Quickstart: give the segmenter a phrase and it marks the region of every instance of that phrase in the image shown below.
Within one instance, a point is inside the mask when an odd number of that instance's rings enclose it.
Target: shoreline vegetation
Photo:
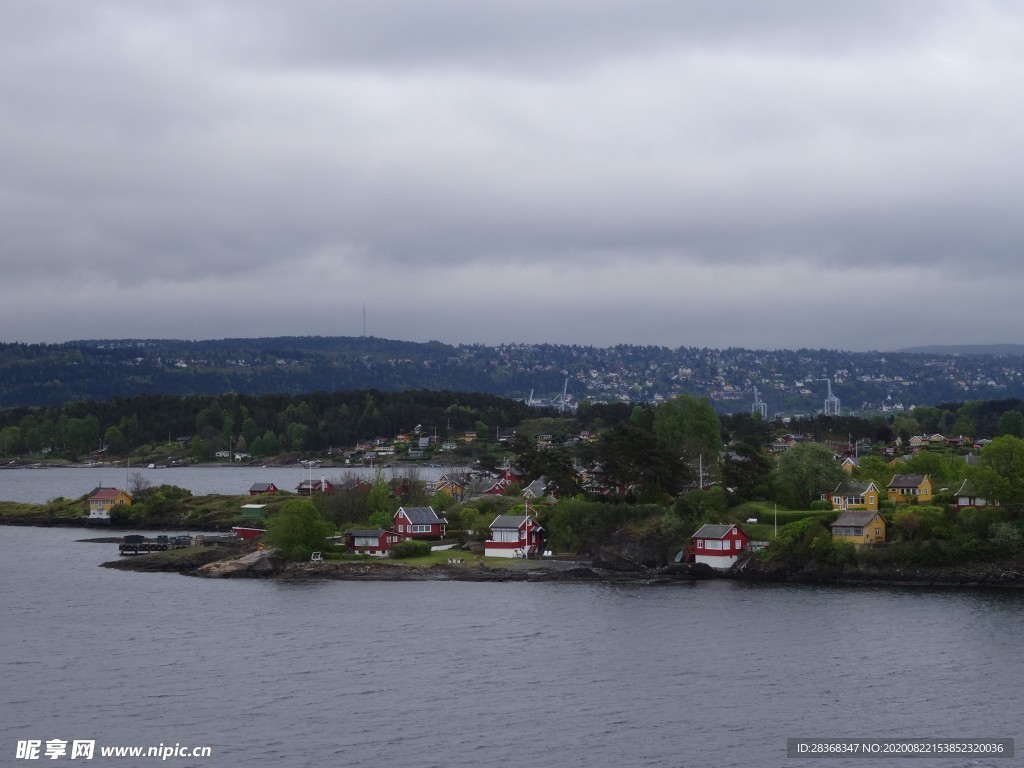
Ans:
[[[773,562],[750,554],[729,571],[718,571],[703,564],[679,563],[650,567],[597,557],[576,559],[522,560],[505,563],[458,551],[461,563],[408,563],[364,557],[298,563],[286,561],[273,550],[258,550],[241,541],[227,545],[193,548],[120,558],[99,564],[103,567],[124,571],[169,572],[204,578],[271,578],[284,580],[527,582],[596,582],[614,584],[660,585],[694,584],[701,581],[728,580],[756,583],[857,587],[990,588],[1024,588],[1024,557],[1019,556],[996,562],[950,566],[902,567],[887,565],[855,565],[835,566],[810,562],[801,564]],[[102,537],[78,540],[85,542],[109,544],[120,542],[120,537]]]

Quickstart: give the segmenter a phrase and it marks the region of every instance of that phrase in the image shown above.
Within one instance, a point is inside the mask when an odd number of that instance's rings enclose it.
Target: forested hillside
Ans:
[[[424,435],[446,435],[513,426],[539,413],[525,404],[493,396],[443,391],[410,391],[395,393],[365,390],[329,393],[321,392],[293,395],[142,396],[134,398],[116,398],[102,402],[75,402],[59,407],[6,409],[0,412],[0,451],[6,456],[49,449],[66,456],[86,454],[101,448],[121,454],[146,444],[164,444],[189,439],[182,447],[186,455],[195,450],[197,458],[206,458],[216,451],[232,448],[269,456],[291,451],[323,451],[381,436],[392,437],[401,433],[411,434],[417,429]]]

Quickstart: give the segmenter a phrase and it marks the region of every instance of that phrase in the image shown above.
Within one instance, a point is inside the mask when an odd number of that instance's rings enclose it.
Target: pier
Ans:
[[[235,536],[221,535],[160,535],[150,538],[138,534],[124,535],[122,542],[119,545],[119,553],[123,556],[133,556],[196,547],[201,547],[219,544],[234,544],[239,541]]]

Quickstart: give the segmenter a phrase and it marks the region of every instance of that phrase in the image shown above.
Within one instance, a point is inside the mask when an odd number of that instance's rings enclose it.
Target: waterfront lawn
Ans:
[[[461,559],[465,562],[460,565],[467,566],[480,564],[484,558],[471,552],[456,550],[439,550],[422,557],[394,559],[389,558],[389,562],[397,563],[420,567],[427,567],[435,565],[447,565],[449,559]]]
[[[0,502],[0,519],[34,519],[45,520],[57,518],[64,519],[87,519],[88,510],[84,497],[77,499],[71,500],[63,498],[57,498],[45,504],[34,504],[18,502]]]

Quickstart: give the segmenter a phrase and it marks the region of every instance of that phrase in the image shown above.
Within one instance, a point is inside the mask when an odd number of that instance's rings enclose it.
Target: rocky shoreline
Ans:
[[[667,584],[692,582],[728,577],[704,565],[683,564],[631,572],[603,569],[584,563],[523,563],[523,567],[502,568],[470,563],[449,565],[413,566],[387,561],[328,561],[320,563],[287,563],[271,550],[251,552],[239,555],[219,546],[208,548],[155,553],[105,562],[101,566],[115,569],[154,572],[171,572],[203,578],[271,578],[287,580],[410,581],[528,582],[589,582]]]
[[[816,564],[796,565],[770,562],[759,558],[748,558],[729,573],[729,577],[742,581],[780,583],[854,586],[955,587],[984,588],[988,587],[1009,588],[1024,588],[1024,557],[1019,556],[1008,560],[990,563],[978,563],[937,567],[915,566],[849,566],[839,567]]]
[[[661,567],[627,569],[601,567],[600,563],[555,563],[545,562],[517,563],[516,567],[497,567],[475,563],[425,566],[414,566],[388,561],[328,561],[320,563],[287,563],[271,550],[244,553],[220,546],[121,558],[101,565],[122,570],[173,572],[202,578],[271,578],[284,580],[529,582],[578,582],[658,585],[693,584],[702,581],[727,579],[753,583],[770,583],[841,586],[1024,588],[1024,558],[1005,562],[940,568],[854,567],[837,568],[812,564],[796,566],[768,562],[751,557],[730,571],[716,571],[703,564],[673,564]]]

